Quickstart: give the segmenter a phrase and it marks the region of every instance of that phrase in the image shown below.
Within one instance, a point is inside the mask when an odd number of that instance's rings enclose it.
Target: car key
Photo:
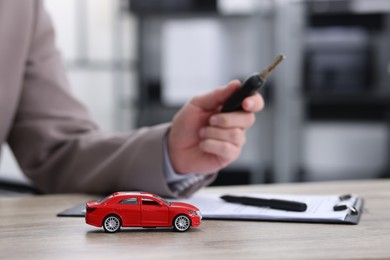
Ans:
[[[243,110],[241,106],[243,100],[247,97],[254,94],[257,91],[264,85],[266,80],[270,75],[275,68],[285,59],[285,55],[278,55],[272,62],[272,63],[260,72],[250,76],[249,78],[245,80],[241,87],[228,98],[224,104],[221,111],[222,113]]]

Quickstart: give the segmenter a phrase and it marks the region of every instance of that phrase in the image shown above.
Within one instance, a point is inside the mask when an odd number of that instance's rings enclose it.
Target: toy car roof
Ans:
[[[133,195],[147,195],[154,196],[154,194],[148,192],[136,191],[119,191],[121,192],[116,192],[111,195],[116,196]]]

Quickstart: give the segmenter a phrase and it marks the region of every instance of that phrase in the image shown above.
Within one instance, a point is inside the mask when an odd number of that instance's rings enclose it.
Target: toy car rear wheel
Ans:
[[[103,223],[103,227],[106,232],[113,233],[117,232],[121,227],[121,218],[116,215],[109,215],[104,219]]]
[[[173,222],[173,226],[176,231],[183,232],[187,231],[191,226],[191,221],[189,217],[185,215],[179,215],[177,216],[176,216]]]

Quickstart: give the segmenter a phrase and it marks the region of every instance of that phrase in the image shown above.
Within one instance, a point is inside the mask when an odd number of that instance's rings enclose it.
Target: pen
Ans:
[[[284,210],[289,211],[302,212],[306,211],[307,207],[308,206],[304,203],[277,199],[269,199],[240,196],[224,195],[220,197],[220,198],[227,202],[235,203],[253,206],[264,207],[268,207],[272,209]]]

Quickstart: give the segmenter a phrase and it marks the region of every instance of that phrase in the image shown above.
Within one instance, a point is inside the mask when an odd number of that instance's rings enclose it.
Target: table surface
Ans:
[[[56,218],[57,213],[67,208],[86,201],[93,197],[85,195],[49,195],[10,197],[0,197],[0,259],[154,259],[307,259],[390,259],[390,180],[369,180],[365,181],[352,181],[311,183],[214,187],[204,188],[202,193],[248,192],[293,194],[334,194],[355,193],[365,199],[365,210],[358,225],[324,224],[242,221],[204,220],[199,228],[194,228],[184,233],[173,232],[169,229],[125,229],[118,233],[112,234],[105,233],[100,229],[85,224],[83,218]]]

